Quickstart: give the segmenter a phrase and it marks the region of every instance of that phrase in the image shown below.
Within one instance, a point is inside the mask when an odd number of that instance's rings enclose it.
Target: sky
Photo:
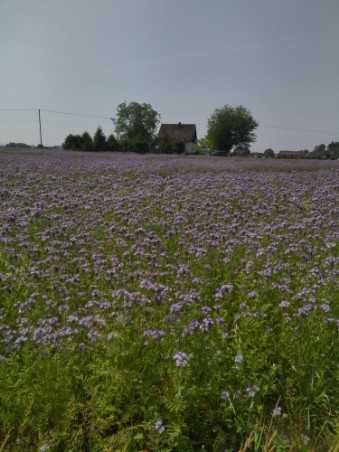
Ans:
[[[107,134],[113,132],[113,123],[109,118],[115,115],[117,104],[133,101],[150,103],[161,115],[162,122],[197,123],[199,137],[205,136],[208,119],[215,109],[227,104],[247,106],[259,124],[254,151],[262,151],[270,146],[274,149],[312,149],[316,144],[339,140],[339,59],[338,38],[339,0],[49,0],[0,0],[0,144],[17,140],[37,145],[39,141],[37,108],[98,116],[94,118],[69,116],[41,111],[44,145],[60,144],[68,133],[94,132],[99,124]]]

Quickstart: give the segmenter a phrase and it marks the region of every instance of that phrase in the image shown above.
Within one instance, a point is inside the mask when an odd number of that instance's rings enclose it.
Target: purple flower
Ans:
[[[185,328],[183,334],[186,335],[191,335],[197,330],[200,328],[200,322],[197,320],[192,320]]]
[[[164,337],[166,333],[162,330],[159,330],[156,329],[152,330],[145,330],[144,332],[144,336],[149,337],[154,340],[159,340],[163,337]]]
[[[177,367],[186,367],[188,364],[189,360],[189,356],[184,352],[178,352],[173,355],[173,360],[174,358]]]
[[[216,291],[215,295],[215,299],[218,300],[222,299],[225,295],[229,294],[233,291],[234,287],[232,284],[224,284]]]
[[[213,326],[214,322],[212,318],[210,317],[204,317],[200,324],[200,329],[205,332],[206,332]]]

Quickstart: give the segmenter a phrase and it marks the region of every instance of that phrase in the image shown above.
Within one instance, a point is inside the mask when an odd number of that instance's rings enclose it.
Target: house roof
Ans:
[[[277,154],[282,155],[295,155],[296,153],[296,151],[284,150],[282,150]]]
[[[189,143],[197,141],[197,133],[195,124],[185,124],[179,123],[177,124],[162,124],[160,128],[159,135],[159,139],[167,139],[173,142],[178,143]]]

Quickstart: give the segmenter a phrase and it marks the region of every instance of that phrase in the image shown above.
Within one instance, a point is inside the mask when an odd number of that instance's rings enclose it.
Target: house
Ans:
[[[161,125],[158,138],[160,143],[164,143],[167,145],[171,145],[177,148],[178,152],[192,152],[196,149],[197,139],[197,134],[196,125],[192,124],[183,124],[180,122],[177,124],[163,124]]]

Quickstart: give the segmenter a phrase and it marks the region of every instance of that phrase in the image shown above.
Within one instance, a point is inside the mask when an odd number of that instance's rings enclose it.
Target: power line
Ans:
[[[105,116],[101,115],[87,114],[60,111],[46,109],[32,108],[0,108],[0,111],[4,111],[5,112],[10,111],[17,112],[24,111],[28,111],[35,112],[40,110],[42,112],[56,114],[71,116],[88,118],[103,119],[110,120],[112,119],[109,115]]]
[[[108,116],[95,115],[91,114],[84,114],[68,112],[57,111],[53,110],[41,109],[41,111],[48,113],[58,114],[63,115],[88,118],[102,119],[111,120],[112,118]]]
[[[15,112],[22,111],[36,111],[39,109],[35,108],[37,109],[29,108],[0,108],[0,111],[4,111],[6,112],[11,111]]]

